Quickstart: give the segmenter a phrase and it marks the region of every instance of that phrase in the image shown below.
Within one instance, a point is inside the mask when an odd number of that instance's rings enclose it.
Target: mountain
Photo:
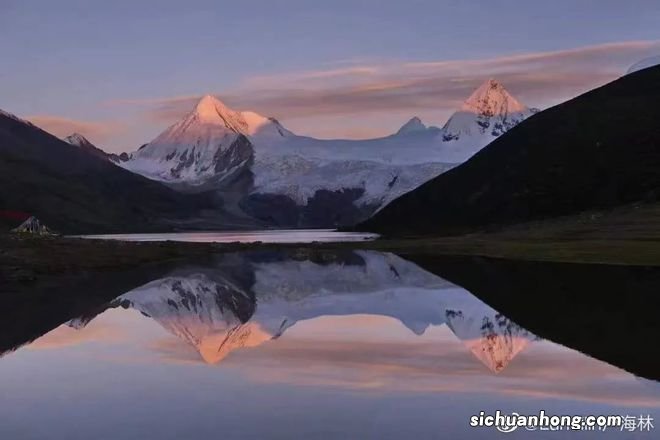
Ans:
[[[515,99],[497,81],[489,80],[477,90],[443,128],[428,127],[418,118],[412,118],[396,133],[382,138],[363,140],[323,140],[297,135],[284,127],[276,120],[251,112],[234,111],[213,96],[204,96],[185,117],[131,155],[120,166],[183,191],[194,192],[212,189],[220,192],[226,208],[238,216],[242,215],[257,219],[271,225],[299,227],[330,227],[353,224],[368,217],[394,199],[462,162],[533,112]]]
[[[420,133],[424,133],[430,130],[440,130],[436,127],[427,127],[422,121],[419,117],[415,116],[407,122],[397,131],[396,135],[403,135]]]
[[[81,134],[77,133],[73,133],[73,134],[64,138],[63,140],[68,143],[81,149],[86,152],[102,159],[108,160],[114,163],[118,163],[122,161],[128,160],[128,156],[125,152],[120,155],[112,153],[108,153],[97,147]]]
[[[448,121],[443,128],[442,133],[444,142],[454,143],[459,146],[458,151],[468,148],[476,143],[482,145],[486,145],[537,111],[522,104],[517,100],[499,83],[493,79],[489,79],[478,88],[464,103],[460,109]]]
[[[175,222],[195,216],[201,209],[213,206],[207,195],[182,195],[158,183],[131,173],[55,137],[14,115],[0,111],[0,211],[21,211],[37,217],[58,232],[71,233],[125,231],[142,231],[158,229],[171,229]]]
[[[283,336],[287,330],[299,322],[326,316],[370,315],[391,317],[398,320],[416,335],[423,335],[429,327],[447,325],[462,343],[493,372],[499,372],[536,337],[501,315],[463,289],[445,281],[394,255],[376,252],[356,252],[335,255],[331,261],[295,258],[284,254],[239,253],[226,256],[213,268],[191,268],[151,282],[127,293],[110,303],[109,307],[131,308],[156,321],[167,331],[195,348],[206,363],[219,363],[234,351],[257,346]],[[72,319],[68,325],[81,330],[91,319]]]
[[[660,195],[660,108],[660,66],[638,71],[529,118],[497,139],[465,163],[434,179],[398,199],[357,228],[391,235],[440,234],[464,233],[484,228],[525,222],[596,210],[602,210],[637,202],[657,202]]]
[[[184,182],[193,186],[200,185],[213,178],[219,182],[228,178],[253,160],[254,148],[247,135],[255,132],[259,127],[258,122],[254,125],[254,119],[250,119],[251,125],[242,114],[231,110],[215,97],[205,96],[199,101],[194,110],[179,122],[170,127],[151,142],[145,145],[131,155],[130,159],[124,166],[130,170],[154,179],[169,182]]]

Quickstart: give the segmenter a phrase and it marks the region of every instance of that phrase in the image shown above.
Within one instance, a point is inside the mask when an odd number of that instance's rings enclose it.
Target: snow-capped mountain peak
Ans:
[[[529,110],[526,106],[522,104],[507,91],[502,84],[496,80],[491,78],[486,81],[472,93],[470,97],[465,101],[461,108],[462,111],[471,112],[475,114],[488,116],[503,115],[519,112],[523,112]]]
[[[462,144],[467,141],[467,148],[476,145],[484,146],[516,125],[523,120],[530,116],[535,112],[520,102],[507,91],[502,84],[494,79],[489,79],[476,89],[460,108],[448,121],[443,128],[443,142],[458,142]]]
[[[248,136],[260,135],[272,132],[281,136],[286,136],[292,134],[281,125],[278,121],[273,118],[266,117],[253,111],[236,111],[230,108],[219,99],[212,95],[205,95],[198,102],[192,112],[188,114],[180,124],[189,126],[189,123],[195,122],[203,124],[216,125],[224,127],[238,134],[242,134]]]
[[[276,120],[251,111],[234,111],[213,95],[202,97],[185,117],[123,161],[116,161],[119,165],[139,174],[193,191],[204,191],[216,188],[231,196],[232,202],[226,205],[227,209],[241,216],[282,227],[332,227],[353,224],[364,219],[396,198],[462,162],[534,112],[519,102],[495,80],[488,80],[477,89],[442,129],[424,124],[419,117],[413,117],[394,134],[380,138],[359,140],[321,139],[297,135],[287,130]]]
[[[131,159],[120,165],[130,170],[158,180],[169,181],[186,181],[194,185],[203,183],[210,178],[221,179],[239,171],[253,157],[254,151],[248,136],[250,128],[242,114],[229,108],[217,98],[211,95],[206,95],[200,99],[193,109],[183,119],[171,126],[151,142],[145,145],[131,155]]]
[[[205,95],[199,100],[194,109],[183,121],[193,119],[203,124],[208,124],[221,125],[237,133],[248,134],[248,127],[246,122],[240,113],[232,110],[217,98],[211,95]]]

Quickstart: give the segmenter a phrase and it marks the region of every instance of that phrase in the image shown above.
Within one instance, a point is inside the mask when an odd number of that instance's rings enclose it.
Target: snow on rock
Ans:
[[[130,156],[130,160],[121,164],[125,168],[154,179],[173,182],[184,181],[194,184],[199,184],[217,175],[227,174],[246,163],[253,154],[252,146],[245,134],[249,132],[249,126],[240,113],[231,110],[215,97],[205,95],[187,116],[166,130],[150,143],[143,146]]]
[[[630,74],[653,66],[660,65],[660,56],[656,56],[652,57],[649,57],[641,60],[630,67],[626,73],[626,74]]]
[[[93,144],[82,135],[78,133],[74,133],[64,138],[63,140],[72,145],[80,147],[89,146],[93,146]]]
[[[293,199],[297,204],[302,205],[319,190],[338,191],[345,188],[358,188],[365,191],[359,202],[384,204],[420,185],[431,178],[449,169],[455,165],[438,162],[402,164],[395,164],[372,160],[327,160],[316,158],[305,158],[296,154],[276,157],[269,156],[259,157],[253,167],[255,178],[255,192],[283,194]]]
[[[31,126],[34,126],[34,124],[17,116],[16,115],[0,109],[0,116],[3,116],[14,120]]]
[[[489,80],[479,87],[442,129],[427,126],[417,117],[412,118],[395,134],[381,138],[364,140],[323,140],[294,134],[275,120],[250,111],[240,112],[232,110],[215,97],[209,95],[202,98],[188,115],[130,156],[121,166],[150,178],[167,182],[201,186],[210,182],[216,186],[243,170],[248,170],[253,179],[251,193],[286,195],[302,206],[320,190],[336,191],[359,189],[363,194],[354,204],[382,207],[390,201],[464,161],[533,112],[514,98],[497,81]]]
[[[511,95],[500,83],[493,79],[489,79],[485,82],[468,98],[457,112],[453,114],[442,129],[442,139],[447,148],[447,153],[454,161],[463,162],[482,148],[535,112],[521,103]]]

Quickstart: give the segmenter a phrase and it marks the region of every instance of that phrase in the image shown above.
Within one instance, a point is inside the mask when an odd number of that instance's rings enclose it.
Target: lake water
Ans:
[[[350,232],[341,232],[329,229],[325,230],[313,229],[311,230],[266,230],[244,231],[196,232],[164,233],[126,234],[91,235],[78,236],[83,238],[121,240],[126,241],[161,241],[204,242],[229,243],[233,242],[250,243],[258,242],[269,243],[298,243],[325,242],[351,242],[377,239],[378,234]]]
[[[8,301],[3,306],[15,320],[0,321],[3,347],[0,359],[0,439],[315,439],[341,439],[642,438],[657,438],[658,432],[624,431],[617,427],[599,431],[529,431],[522,428],[504,435],[493,428],[470,428],[469,419],[481,411],[529,414],[590,414],[649,415],[660,424],[660,384],[535,335],[483,302],[469,291],[395,255],[370,251],[309,253],[249,252],[221,255],[209,262],[179,266],[112,294],[106,282],[80,292],[73,286],[68,294],[88,299],[89,303],[53,300],[52,306]],[[657,345],[650,339],[647,356],[653,356]],[[626,327],[612,317],[612,326]],[[100,296],[96,302],[89,300],[91,294]],[[43,325],[51,316],[52,326]]]

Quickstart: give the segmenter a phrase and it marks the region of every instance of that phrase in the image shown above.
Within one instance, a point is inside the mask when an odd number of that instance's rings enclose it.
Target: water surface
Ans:
[[[379,236],[371,233],[343,232],[330,229],[315,229],[305,230],[297,229],[295,230],[266,230],[244,231],[196,232],[162,233],[127,234],[85,235],[78,237],[94,239],[105,239],[127,241],[163,241],[232,243],[230,242],[252,243],[256,242],[271,243],[300,243],[323,242],[350,242],[372,240]]]
[[[557,414],[627,414],[660,416],[660,383],[635,376],[603,361],[541,338],[504,316],[463,288],[445,280],[394,254],[366,251],[331,253],[284,252],[244,252],[220,256],[206,265],[184,265],[73,317],[34,340],[8,348],[0,359],[0,439],[181,439],[204,438],[243,439],[364,439],[617,438],[656,438],[651,435],[613,430],[602,432],[514,432],[506,435],[487,428],[468,428],[469,417],[482,411],[537,413],[540,409]],[[11,328],[29,328],[30,321]]]

